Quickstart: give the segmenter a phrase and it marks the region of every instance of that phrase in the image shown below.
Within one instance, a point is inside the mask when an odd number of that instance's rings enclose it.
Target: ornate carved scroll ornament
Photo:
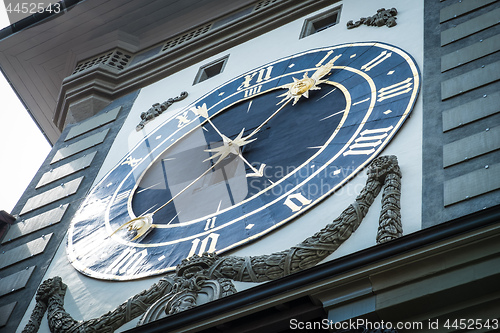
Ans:
[[[382,191],[382,206],[376,243],[383,243],[402,236],[402,230],[400,210],[401,172],[395,156],[382,156],[374,160],[368,169],[368,178],[365,186],[352,204],[347,207],[333,222],[295,246],[283,251],[267,255],[244,257],[228,256],[224,257],[211,253],[206,253],[186,259],[178,266],[175,273],[165,276],[150,288],[132,297],[114,310],[105,314],[98,318],[85,321],[76,321],[64,310],[64,297],[66,286],[59,277],[46,280],[40,286],[36,296],[36,305],[29,322],[23,332],[28,333],[36,332],[46,310],[51,332],[56,333],[87,332],[112,332],[129,321],[142,315],[139,325],[153,321],[236,292],[232,281],[259,282],[274,280],[311,267],[315,265],[332,253],[357,229],[377,195]]]
[[[347,28],[350,29],[358,27],[363,24],[369,26],[374,26],[379,27],[383,26],[392,27],[397,25],[396,19],[397,19],[396,15],[398,14],[396,8],[386,9],[382,8],[378,10],[376,14],[372,16],[364,18],[364,16],[357,21],[354,24],[352,20],[347,22]]]
[[[182,91],[180,95],[173,98],[170,98],[166,101],[162,103],[157,103],[153,104],[151,108],[147,111],[140,114],[141,119],[140,123],[136,127],[137,132],[144,128],[145,124],[157,117],[170,107],[173,103],[185,99],[188,95],[187,91]]]

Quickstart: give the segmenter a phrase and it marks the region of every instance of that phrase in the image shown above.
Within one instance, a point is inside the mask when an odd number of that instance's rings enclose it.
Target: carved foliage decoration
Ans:
[[[214,253],[206,253],[186,259],[178,266],[175,273],[165,276],[150,288],[132,297],[114,310],[94,319],[77,322],[64,310],[64,298],[66,286],[59,277],[50,278],[41,284],[36,296],[36,305],[30,319],[23,332],[28,333],[36,332],[46,310],[51,333],[89,332],[112,332],[131,320],[142,315],[139,326],[237,292],[232,281],[259,282],[274,280],[311,267],[315,265],[332,253],[357,229],[377,195],[382,191],[382,206],[376,243],[383,243],[402,236],[402,230],[399,199],[401,191],[401,172],[395,156],[382,156],[375,159],[368,169],[368,178],[365,186],[352,204],[347,207],[339,216],[322,229],[295,246],[283,251],[266,255],[246,257],[238,257],[234,256],[220,257]]]
[[[382,8],[376,11],[378,12],[374,15],[369,17],[361,17],[358,21],[354,22],[351,20],[347,22],[347,28],[350,29],[358,27],[363,24],[369,26],[374,26],[379,27],[383,26],[392,27],[397,25],[396,19],[397,19],[396,15],[398,14],[396,8],[386,9]]]
[[[233,283],[228,279],[209,279],[202,274],[195,278],[189,279],[177,278],[177,282],[174,280],[170,280],[174,287],[171,292],[161,298],[147,309],[146,313],[142,317],[138,325],[145,324],[191,308],[234,293],[236,292]]]
[[[151,108],[147,111],[140,114],[141,119],[140,123],[136,126],[136,130],[139,131],[144,128],[145,124],[157,117],[170,107],[173,103],[185,99],[188,95],[187,91],[182,91],[180,95],[173,98],[170,98],[166,101],[162,103],[157,103],[153,104]]]

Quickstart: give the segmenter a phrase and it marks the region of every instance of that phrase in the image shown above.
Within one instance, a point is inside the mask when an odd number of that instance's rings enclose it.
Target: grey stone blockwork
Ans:
[[[0,259],[0,281],[9,282],[10,289],[5,289],[0,295],[0,304],[6,312],[0,318],[0,333],[15,331],[32,299],[55,253],[63,241],[72,218],[95,179],[107,154],[130,110],[139,92],[139,90],[113,102],[94,117],[79,124],[70,125],[65,129],[12,212],[13,215],[20,215],[0,245],[0,254],[8,255]],[[57,178],[38,186],[44,175],[50,174],[51,170],[59,170]],[[44,193],[54,193],[65,192],[55,200],[45,200]],[[78,166],[74,172],[63,172],[66,165]],[[10,283],[9,281],[18,276],[22,276],[21,283]],[[76,182],[79,184],[70,191],[64,192],[65,188]],[[79,148],[70,151],[69,147]],[[70,153],[61,155],[61,151]],[[90,163],[81,163],[82,159]]]
[[[495,167],[500,161],[498,151],[499,133],[495,128],[500,125],[500,108],[496,102],[500,88],[500,79],[497,68],[500,63],[500,47],[498,43],[500,32],[500,27],[497,13],[500,13],[500,2],[487,0],[475,1],[441,1],[425,0],[424,46],[423,125],[423,194],[422,211],[423,228],[452,220],[496,206],[500,201],[500,188],[497,182],[485,181],[494,177],[500,179],[499,169]]]

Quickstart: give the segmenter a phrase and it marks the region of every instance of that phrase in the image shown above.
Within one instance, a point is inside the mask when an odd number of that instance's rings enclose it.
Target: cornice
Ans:
[[[305,1],[279,1],[271,6],[242,17],[210,31],[199,37],[165,52],[161,52],[148,60],[131,65],[122,70],[117,70],[109,66],[103,65],[95,66],[84,71],[67,77],[63,82],[59,96],[54,119],[54,123],[62,130],[65,125],[70,104],[96,94],[111,101],[166,77],[197,62],[219,53],[303,16],[340,1],[341,0],[307,0]],[[135,56],[151,47],[134,52]]]
[[[325,309],[332,308],[365,297],[385,298],[392,290],[408,286],[412,288],[421,281],[431,282],[433,278],[461,269],[472,269],[477,265],[484,264],[483,254],[488,258],[499,258],[498,248],[494,245],[500,241],[500,209],[498,206],[479,213],[434,226],[335,260],[330,261],[280,279],[268,282],[178,314],[126,331],[131,333],[146,332],[175,332],[200,331],[214,327],[230,326],[229,322],[241,320],[250,314],[254,314],[301,297],[307,296],[322,302]],[[396,317],[402,313],[418,318],[415,309],[411,309],[413,298],[399,304],[385,304],[379,300],[375,311],[386,314],[391,313]],[[350,290],[335,304],[327,304],[324,299],[326,293],[334,294],[339,290]],[[439,300],[448,291],[443,289],[429,296],[428,303]],[[454,299],[445,299],[450,305],[464,297],[470,296],[471,290],[466,293],[455,293]],[[500,273],[497,268],[493,278],[497,279]],[[474,251],[481,256],[470,255]],[[495,289],[487,291],[495,294]],[[469,283],[464,281],[463,288]],[[391,281],[386,277],[392,277]]]

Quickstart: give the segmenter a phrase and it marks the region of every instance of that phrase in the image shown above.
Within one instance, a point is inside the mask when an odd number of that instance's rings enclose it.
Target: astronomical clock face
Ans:
[[[69,233],[68,252],[70,260],[76,269],[87,275],[100,279],[129,280],[169,272],[185,258],[207,252],[222,253],[259,238],[306,212],[347,182],[381,152],[394,136],[411,112],[419,91],[420,79],[418,68],[411,56],[395,46],[378,43],[353,43],[311,50],[277,60],[237,77],[214,89],[148,134],[92,189],[73,220]]]

